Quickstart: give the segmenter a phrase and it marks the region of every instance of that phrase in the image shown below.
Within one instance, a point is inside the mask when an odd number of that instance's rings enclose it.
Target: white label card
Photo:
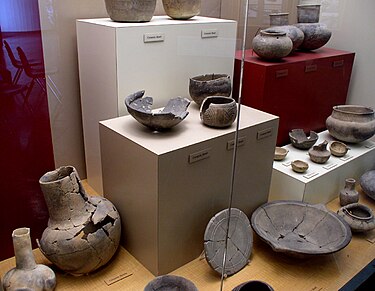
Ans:
[[[143,39],[144,43],[157,42],[164,42],[165,38],[165,34],[163,33],[147,33],[143,35]]]
[[[214,38],[218,37],[218,30],[216,29],[205,29],[201,31],[201,38]]]

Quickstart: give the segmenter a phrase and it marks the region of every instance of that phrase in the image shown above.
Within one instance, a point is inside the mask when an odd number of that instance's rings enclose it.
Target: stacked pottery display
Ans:
[[[156,5],[156,0],[136,0],[138,1],[130,0],[105,0],[105,4],[107,12],[109,16],[113,21],[120,22],[147,22],[151,20],[155,11]]]
[[[121,229],[121,224],[119,215],[116,209],[112,203],[106,199],[101,197],[89,197],[85,192],[75,168],[71,166],[65,166],[47,173],[40,178],[39,182],[47,204],[49,215],[48,227],[44,231],[39,243],[39,247],[43,254],[53,263],[62,270],[74,275],[82,275],[93,271],[104,265],[109,261],[116,251],[119,244]]]
[[[199,14],[200,13],[201,5],[201,0],[162,0],[163,6],[165,11],[167,15],[174,19],[179,20],[186,20],[191,18]]]
[[[40,264],[36,264],[32,249],[30,237],[30,228],[18,228],[13,231],[12,236],[13,243],[16,262],[16,267],[10,270],[4,275],[3,282],[3,287],[5,291],[10,290],[22,290],[45,291],[50,291],[55,289],[56,283],[56,277],[53,271],[49,267]]]
[[[267,60],[277,60],[289,55],[293,48],[293,44],[290,38],[286,34],[285,32],[271,28],[266,29],[261,31],[257,36],[255,36],[252,42],[253,49],[256,54],[260,57]]]
[[[295,26],[291,25],[289,25],[289,19],[288,21],[289,13],[274,13],[269,15],[270,17],[270,24],[272,28],[273,29],[279,31],[285,32],[287,37],[289,37],[292,41],[293,45],[293,49],[292,51],[297,49],[302,43],[304,39],[304,33],[300,29]]]
[[[320,5],[312,4],[306,4],[302,5],[297,5],[297,18],[298,22],[295,26],[302,30],[304,34],[304,39],[302,43],[299,47],[299,49],[306,50],[314,50],[319,48],[325,45],[329,40],[331,36],[331,32],[327,28],[326,24],[319,23],[320,9]]]

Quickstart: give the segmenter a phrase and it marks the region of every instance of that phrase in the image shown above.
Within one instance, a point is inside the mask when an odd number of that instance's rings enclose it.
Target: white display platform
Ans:
[[[311,203],[326,203],[339,196],[339,192],[345,185],[345,179],[350,177],[354,178],[358,181],[359,177],[365,172],[375,167],[375,142],[368,140],[358,144],[349,144],[350,149],[344,157],[336,157],[332,155],[328,161],[324,164],[318,164],[311,161],[308,154],[307,150],[296,149],[290,144],[283,147],[290,151],[283,161],[274,161],[269,200],[296,200]],[[291,162],[295,160],[303,160],[309,164],[308,170],[302,174],[294,172],[291,167]],[[334,140],[329,134],[327,130],[319,134],[319,139],[316,144],[318,144],[326,140],[330,142]],[[328,144],[327,149],[330,149]]]
[[[203,241],[204,231],[209,220],[219,211],[228,207],[231,179],[235,125],[225,129],[215,129],[204,126],[200,121],[198,106],[192,103],[188,109],[190,113],[185,120],[168,132],[153,132],[139,123],[131,115],[100,122],[100,134],[103,175],[104,196],[113,202],[122,217],[123,246],[155,275],[166,274],[199,256],[203,249]],[[278,117],[242,105],[239,139],[237,167],[235,181],[233,206],[239,208],[250,216],[253,210],[267,201],[272,170],[273,156],[278,124]]]
[[[189,78],[200,74],[219,73],[224,73],[233,77],[233,72],[236,38],[236,29],[237,25],[235,21],[202,17],[197,16],[187,21],[173,20],[166,16],[154,16],[150,22],[140,23],[125,23],[113,22],[109,18],[77,20],[77,33],[82,111],[87,175],[88,182],[98,193],[102,193],[102,185],[98,125],[99,121],[127,114],[124,102],[125,97],[139,90],[145,90],[147,96],[153,96],[155,108],[163,107],[170,98],[178,96],[189,97],[188,89]]]

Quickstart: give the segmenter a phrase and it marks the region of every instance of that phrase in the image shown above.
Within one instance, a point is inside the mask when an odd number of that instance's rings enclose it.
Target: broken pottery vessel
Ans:
[[[40,178],[39,183],[45,198],[49,213],[48,227],[43,232],[42,237],[38,243],[43,254],[53,263],[62,270],[74,275],[80,275],[89,273],[104,265],[109,261],[116,251],[119,244],[121,232],[121,223],[119,214],[113,204],[105,198],[100,197],[88,196],[81,184],[81,181],[75,168],[71,166],[64,166],[47,173]]]
[[[343,207],[339,209],[337,213],[348,223],[350,227],[353,232],[362,232],[369,231],[375,228],[375,219],[373,213],[371,209],[365,205],[357,203],[353,203]]]
[[[190,291],[198,291],[197,287],[194,284],[194,283],[187,279],[179,276],[173,275],[162,275],[164,276],[159,276],[154,279],[147,284],[144,289],[144,291],[165,291],[169,290],[171,291],[175,290]]]
[[[153,103],[153,97],[143,97],[146,91],[142,90],[134,93],[130,95],[125,98],[125,104],[130,115],[134,117],[138,122],[152,130],[159,131],[163,131],[171,128],[175,126],[185,119],[189,113],[187,109],[191,102],[187,98],[177,97],[170,99],[167,104],[163,109],[158,112],[153,112],[151,107]]]
[[[206,98],[205,98],[200,108],[200,118],[204,124],[210,127],[218,128],[222,128],[230,126],[235,120],[237,115],[237,105],[235,100],[229,97],[219,96],[211,96]]]
[[[251,219],[251,226],[260,238],[270,245],[274,251],[288,254],[297,257],[305,257],[311,255],[323,255],[337,252],[349,244],[352,236],[349,226],[343,219],[336,214],[328,210],[322,205],[312,205],[307,203],[296,201],[273,201],[262,205],[253,212]]]
[[[354,203],[357,203],[359,200],[359,194],[357,190],[355,188],[356,180],[352,178],[348,178],[346,179],[345,180],[345,187],[340,191],[339,196],[340,205],[343,206]]]
[[[309,136],[306,135],[303,129],[294,129],[289,132],[289,137],[291,142],[293,146],[299,149],[308,149],[312,147],[316,142],[318,139],[318,134],[311,130]]]
[[[56,285],[56,277],[53,271],[47,266],[40,264],[36,264],[32,249],[30,237],[30,228],[18,228],[13,231],[12,236],[16,263],[16,267],[10,270],[4,275],[3,282],[3,287],[5,291],[10,290],[22,290],[45,291],[54,290]]]
[[[308,153],[310,157],[311,160],[316,163],[323,164],[330,158],[331,154],[329,150],[327,150],[327,146],[328,142],[326,140],[321,143],[318,145],[312,147],[314,148],[309,149]]]

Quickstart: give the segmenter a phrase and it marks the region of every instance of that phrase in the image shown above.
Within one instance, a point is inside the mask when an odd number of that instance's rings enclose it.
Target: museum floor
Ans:
[[[320,257],[313,257],[308,260],[291,258],[279,254],[273,251],[254,234],[254,245],[249,265],[238,273],[226,279],[224,285],[224,290],[231,290],[240,283],[251,280],[259,280],[264,281],[271,285],[275,291],[280,290],[337,290],[344,285],[363,268],[375,258],[375,230],[364,234],[354,234],[349,246],[334,254]],[[76,277],[65,274],[61,271],[55,270],[57,277],[57,286],[55,290],[143,290],[144,286],[155,277],[121,246],[118,252],[107,266],[97,272],[86,276]],[[171,273],[182,276],[191,280],[202,291],[207,290],[220,290],[220,276],[213,271],[203,258],[198,258]],[[14,257],[0,262],[0,274],[3,275],[7,271],[15,266]],[[375,210],[375,203],[361,192],[360,202]],[[43,256],[38,249],[34,250],[37,263],[50,264]],[[335,211],[339,208],[339,202],[336,198],[327,205],[330,210]],[[95,193],[84,180],[84,186],[88,193],[95,195]]]

